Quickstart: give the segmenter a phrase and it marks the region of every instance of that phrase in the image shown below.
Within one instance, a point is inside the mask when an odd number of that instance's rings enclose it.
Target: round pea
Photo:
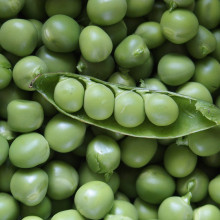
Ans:
[[[169,90],[167,88],[159,79],[155,78],[148,78],[144,80],[143,87],[150,90],[154,90],[165,91]]]
[[[113,48],[113,44],[111,40],[111,39],[106,32],[99,27],[97,26],[91,25],[86,27],[82,30],[82,31],[79,38],[79,42],[80,50],[83,56],[87,61],[92,62],[100,62],[106,59],[111,53]]]
[[[213,200],[217,203],[219,204],[220,202],[220,194],[218,188],[219,190],[220,184],[220,175],[215,176],[212,180],[210,180],[208,188],[208,191],[211,198]]]
[[[114,106],[114,95],[112,91],[106,86],[99,83],[90,83],[92,84],[88,84],[86,90],[85,89],[84,102],[83,106],[87,115],[93,119],[98,120],[103,120],[108,118],[113,114]]]
[[[7,51],[11,53],[21,57],[30,55],[33,52],[37,45],[38,40],[38,36],[37,31],[33,24],[29,21],[24,19],[14,18],[16,19],[10,19],[4,22],[1,27],[0,32],[0,43],[3,48]],[[15,41],[15,37],[16,35],[16,39]]]
[[[71,112],[69,113],[75,112],[81,109],[83,105],[84,93],[84,88],[82,84],[77,80],[73,78],[61,78],[59,82],[56,85],[54,91],[54,100],[57,105],[62,109],[67,112]]]
[[[42,107],[38,102],[27,100],[15,99],[17,100],[12,100],[8,105],[7,107],[8,123],[11,128],[11,130],[18,132],[23,132],[23,133],[37,130],[42,125],[44,118],[43,108]]]
[[[2,89],[8,86],[11,81],[12,77],[11,63],[9,61],[4,55],[0,54],[0,89]]]
[[[213,58],[214,56],[220,63],[220,29],[215,29],[217,30],[212,31],[212,33],[214,36],[216,40],[216,47],[212,54]]]
[[[34,19],[29,19],[36,29],[38,34],[38,40],[37,47],[38,47],[42,46],[43,42],[42,41],[42,36],[41,38],[42,34],[42,29],[43,23],[41,21]]]
[[[182,84],[188,81],[193,75],[195,71],[195,65],[192,60],[188,57],[184,55],[175,53],[169,53],[165,55],[159,60],[158,67],[158,74],[161,81],[167,85],[173,86],[177,86]]]
[[[42,169],[38,168],[32,168],[30,169],[20,169],[16,171],[13,175],[11,180],[10,185],[11,192],[14,198],[19,201],[28,206],[34,206],[40,203],[44,198],[46,194],[48,186],[48,177],[46,173]]]
[[[53,51],[56,52],[71,52],[77,49],[78,47],[79,38],[80,32],[80,27],[76,21],[72,18],[68,16],[61,14],[57,15],[55,15],[47,19],[42,28],[42,40],[45,45],[48,49]]]
[[[194,0],[165,0],[163,1],[170,5],[171,9],[174,9],[176,7],[187,7],[191,5],[192,3],[193,5]]]
[[[70,198],[61,200],[52,200],[51,198],[52,208],[52,212],[51,216],[52,216],[59,212],[71,209],[73,208],[73,199],[71,196]]]
[[[1,165],[7,160],[9,152],[9,144],[7,140],[1,135],[0,136],[0,165]]]
[[[79,188],[76,193],[74,199],[75,205],[78,211],[85,217],[91,219],[100,219],[104,217],[111,209],[113,205],[114,197],[113,191],[111,189],[106,183],[99,181],[93,181],[86,183]]]
[[[77,210],[71,209],[69,210],[67,210],[56,213],[51,219],[52,220],[64,220],[62,219],[69,220],[85,220],[85,219]]]
[[[202,158],[204,163],[209,167],[214,167],[212,168],[219,167],[220,167],[220,152],[217,153],[210,156],[204,157]]]
[[[157,148],[157,141],[154,139],[139,138],[128,136],[127,136],[120,142],[121,154],[121,159],[127,166],[135,168],[139,168],[145,166],[152,159],[156,152]]]
[[[145,112],[150,122],[158,126],[167,126],[175,122],[177,119],[179,115],[179,110],[178,106],[174,100],[169,96],[164,94],[160,94],[154,93],[156,94],[148,94],[144,96],[145,102]]]
[[[104,219],[105,220],[133,220],[131,218],[123,215],[120,215],[116,214],[118,215],[107,214]]]
[[[87,13],[89,18],[94,24],[106,26],[104,25],[111,25],[116,23],[122,20],[126,13],[127,9],[127,4],[126,0],[107,0],[109,1],[101,0],[89,0],[87,4]]]
[[[162,15],[164,12],[165,11],[167,10],[167,6],[164,1],[155,1],[153,5],[152,9],[148,15],[147,16],[148,20],[151,21],[160,22]]]
[[[132,91],[124,91],[115,97],[114,115],[115,119],[119,125],[126,127],[135,127],[139,125],[144,122],[145,118],[144,107],[144,102],[141,96],[138,94]]]
[[[48,70],[46,63],[42,60],[36,56],[28,56],[19,60],[15,65],[13,69],[13,79],[16,85],[21,89],[28,91],[33,91],[34,89],[35,88],[31,88],[30,85],[33,79],[39,74],[41,74],[47,72]]]
[[[197,34],[199,26],[199,23],[197,17],[191,11],[184,9],[177,9],[170,12],[169,10],[165,11],[162,16],[161,19],[160,23],[162,28],[163,33],[166,39],[167,39],[171,42],[177,44],[181,44],[185,43],[191,39]]]
[[[49,120],[49,121],[46,125],[44,133],[44,135],[49,144],[52,149],[58,152],[65,153],[69,152],[79,147],[83,140],[85,135],[86,129],[86,125],[83,123],[74,119],[68,117],[62,114],[58,114]]]
[[[22,220],[43,220],[43,219],[37,216],[29,216],[22,218]]]
[[[219,208],[216,207],[216,206],[209,204],[205,205],[204,205],[195,209],[194,211],[193,218],[195,220],[216,220],[220,219],[220,212]]]
[[[133,78],[128,74],[126,73],[117,72],[113,73],[108,79],[108,82],[112,83],[117,84],[133,87],[137,86],[136,85],[136,84]]]

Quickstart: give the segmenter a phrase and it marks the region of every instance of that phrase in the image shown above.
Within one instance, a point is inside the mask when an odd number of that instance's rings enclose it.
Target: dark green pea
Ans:
[[[193,38],[189,41],[186,44],[187,49],[191,56],[197,59],[200,59],[205,57],[216,49],[216,40],[214,36],[211,31],[200,25],[197,33],[194,38]]]
[[[46,20],[47,21],[43,24],[42,31],[42,40],[45,45],[48,49],[53,51],[56,52],[71,52],[77,49],[78,47],[79,38],[80,32],[80,27],[76,21],[72,18],[68,16],[60,14],[59,15],[55,15]]]
[[[69,209],[71,210],[67,210],[56,213],[51,219],[52,220],[74,220],[72,219],[77,220],[85,220],[85,219],[77,210]]]
[[[118,214],[115,215],[111,214],[107,214],[104,219],[105,220],[132,220],[132,218],[122,215]]]
[[[197,34],[199,26],[198,20],[196,16],[190,11],[185,9],[177,9],[170,12],[169,10],[165,11],[162,16],[160,23],[162,28],[163,33],[166,39],[170,41],[175,44],[182,44],[188,41],[194,37]]]
[[[193,219],[196,220],[216,220],[220,219],[220,212],[219,208],[213,205],[209,204],[202,206],[195,209],[194,210]]]
[[[92,84],[88,84],[86,90],[85,89],[84,102],[83,106],[87,115],[93,119],[98,120],[103,120],[108,118],[112,115],[114,108],[114,95],[112,91],[106,86],[99,83],[90,83]]]
[[[220,202],[220,194],[218,188],[219,190],[220,184],[220,175],[215,176],[209,183],[208,190],[208,191],[211,198],[213,200],[217,203],[219,204]]]
[[[187,136],[189,148],[197,155],[200,156],[208,156],[213,155],[219,152],[220,150],[219,142],[220,140],[220,127],[213,127],[213,128],[195,133],[191,134]]]
[[[43,219],[49,219],[47,218],[51,215],[51,211],[52,205],[50,199],[47,197],[45,197],[38,205],[34,206],[29,206],[22,204],[21,205],[21,214],[23,217],[28,216],[37,216]]]
[[[159,204],[165,199],[173,195],[173,194],[175,190],[175,182],[173,178],[169,175],[163,167],[156,165],[149,165],[151,166],[147,166],[144,170],[142,170],[138,177],[136,181],[136,188],[138,196],[143,200],[151,204]]]
[[[195,64],[195,73],[193,79],[193,80],[202,84],[208,89],[211,93],[217,90],[220,86],[220,73],[219,75],[220,69],[220,64],[215,58],[211,57],[206,57],[201,60],[197,61]]]
[[[128,166],[135,168],[139,168],[145,166],[153,157],[156,152],[157,148],[157,141],[154,139],[150,139],[131,137],[127,136],[120,142],[121,154],[121,160]]]
[[[0,30],[0,43],[1,45],[5,50],[18,56],[25,56],[29,55],[33,52],[37,45],[38,40],[38,36],[37,31],[33,24],[29,21],[24,19],[10,19],[3,23]],[[15,37],[16,35],[16,39],[15,41]]]
[[[208,190],[209,179],[206,173],[203,171],[197,168],[191,173],[191,174],[183,178],[181,178],[177,179],[177,190],[178,194],[182,196],[186,194],[189,190],[192,194],[191,202],[198,202],[202,200],[207,196]],[[190,185],[191,183],[191,187]]]
[[[42,39],[41,35],[42,37],[42,27],[43,25],[41,21],[34,19],[29,19],[29,22],[30,20],[36,29],[38,34],[38,40],[37,47],[39,47],[43,45]]]
[[[14,173],[11,180],[10,185],[11,192],[14,198],[19,201],[28,206],[34,206],[40,203],[44,198],[46,194],[48,186],[48,177],[46,173],[42,169],[38,168],[33,168],[29,169],[20,169]]]
[[[12,72],[11,67],[12,67],[9,61],[4,55],[0,54],[0,89],[3,89],[7,87],[11,81],[12,77]]]
[[[108,82],[115,84],[117,84],[133,87],[137,86],[136,85],[136,84],[133,78],[127,73],[120,72],[116,72],[114,73],[108,78]]]
[[[218,96],[217,96],[215,104],[216,104],[216,106],[220,108],[220,95]]]
[[[133,18],[125,16],[125,18],[123,19],[127,27],[127,33],[128,35],[133,34],[138,26],[139,25],[142,23],[146,21],[147,20],[143,17],[139,17]]]
[[[145,202],[141,199],[138,197],[137,197],[134,202],[134,206],[136,207],[138,214],[139,219],[141,220],[154,219],[158,218],[158,207],[155,205],[149,204]]]
[[[10,147],[9,154],[10,161],[11,161],[14,166],[21,168],[29,168],[36,167],[36,166],[45,162],[48,160],[50,154],[50,150],[49,145],[47,141],[41,134],[32,132],[34,133],[23,134],[17,137],[16,138],[12,143]]]
[[[121,155],[119,146],[116,141],[112,138],[108,136],[104,135],[97,135],[88,145],[86,156],[86,159],[89,167],[93,172],[102,174],[111,175],[115,169],[119,166],[120,162],[120,155]]]
[[[43,109],[41,105],[38,102],[26,100],[16,99],[18,100],[13,100],[9,103],[7,107],[8,123],[12,130],[18,132],[30,132],[38,129],[42,125],[44,118]]]
[[[220,29],[217,29],[212,32],[212,33],[214,36],[216,40],[216,47],[212,54],[213,58],[214,56],[220,63]]]
[[[120,67],[127,68],[131,68],[142,64],[145,62],[146,62],[150,55],[149,49],[147,47],[144,41],[139,35],[133,34],[131,35],[130,35],[125,38],[120,43],[116,48],[114,53],[114,57],[116,62]]]
[[[41,46],[36,53],[36,57],[37,56],[43,60],[46,64],[48,68],[48,72],[75,72],[76,70],[76,59],[73,53],[60,53],[54,52],[48,49],[44,46]]]
[[[71,112],[69,113],[75,112],[81,109],[83,105],[84,93],[84,88],[82,84],[77,80],[73,78],[61,78],[57,84],[56,85],[54,91],[54,100],[57,105],[62,109],[67,112]]]
[[[79,38],[79,42],[80,50],[83,56],[87,61],[92,62],[100,62],[105,60],[111,53],[113,48],[113,44],[108,34],[98,26],[91,25],[84,28],[81,33]]]
[[[23,7],[25,3],[25,0],[15,0],[9,1],[5,0],[1,0],[0,3],[0,18],[8,19],[14,17],[20,12]]]
[[[136,30],[135,33],[143,38],[146,44],[149,49],[155,48],[163,44],[165,40],[165,37],[163,36],[162,29],[160,23],[151,21],[147,22],[145,22],[139,25]]]
[[[115,99],[114,114],[115,119],[119,125],[126,127],[135,127],[141,124],[145,119],[144,106],[144,102],[141,96],[138,94],[132,91],[123,91],[117,95]]]
[[[29,216],[22,218],[22,220],[43,220],[43,219],[37,216]]]
[[[167,9],[167,8],[166,4],[162,1],[155,1],[153,5],[153,7],[151,11],[149,12],[151,13],[148,13],[147,17],[149,21],[151,21],[160,22],[162,15]]]
[[[60,200],[52,200],[51,198],[52,207],[52,211],[51,216],[52,216],[57,213],[63,211],[67,210],[72,209],[73,203],[73,198],[71,197],[66,199]]]
[[[74,202],[77,209],[84,217],[91,219],[100,219],[104,217],[111,209],[113,205],[114,197],[114,195],[110,187],[106,183],[99,181],[93,181],[86,183],[79,188],[76,193],[74,198]]]
[[[188,82],[178,88],[176,92],[182,95],[184,95],[192,97],[196,99],[198,99],[206,101],[210,103],[213,103],[212,97],[210,92],[209,91],[203,84],[196,82]]]
[[[83,141],[86,129],[86,125],[83,123],[74,119],[68,117],[62,114],[58,114],[51,118],[50,120],[47,124],[45,128],[44,135],[49,144],[52,149],[58,152],[65,153],[69,152],[79,147],[82,142]]]
[[[79,180],[78,174],[75,169],[74,167],[73,167],[69,164],[63,161],[54,160],[46,164],[44,171],[45,170],[48,176],[49,180],[47,193],[49,197],[56,200],[60,200],[65,199],[73,195],[78,185],[78,178]]]
[[[148,14],[152,9],[154,4],[154,0],[127,0],[127,9],[126,16],[131,17],[140,17]]]
[[[179,108],[177,104],[170,96],[164,94],[154,93],[156,94],[151,93],[153,94],[147,94],[144,96],[145,102],[145,111],[146,115],[150,121],[152,123],[158,126],[167,126],[175,122],[177,119],[179,115]]]
[[[213,28],[217,27],[220,21],[220,13],[219,15],[220,7],[220,2],[217,0],[197,0],[195,6],[195,13],[199,21],[199,23],[209,29],[213,29]]]
[[[88,16],[93,23],[99,25],[104,25],[102,26],[115,24],[118,22],[122,20],[126,13],[127,8],[127,4],[126,0],[111,0],[107,1],[103,0],[89,0],[87,4],[87,12]]]
[[[75,18],[80,14],[82,7],[82,1],[78,0],[63,0],[62,2],[58,0],[46,0],[45,5],[45,9],[48,16],[50,17],[54,15],[61,14],[69,16],[73,18]]]
[[[193,5],[194,0],[164,0],[164,2],[165,2],[169,5],[171,10],[175,9],[177,7],[187,7],[191,5],[192,3]]]
[[[90,62],[86,60],[83,56],[81,56],[77,64],[77,67],[76,67],[79,73],[79,74],[92,76],[99,79],[104,80],[106,80],[114,71],[115,67],[115,63],[113,57],[110,55],[104,60],[100,62]]]
[[[161,81],[168,85],[175,86],[181,85],[186,82],[193,76],[195,69],[195,65],[192,60],[188,57],[184,55],[175,53],[170,53],[165,55],[159,60],[158,67],[158,74]]]
[[[28,56],[19,60],[15,65],[13,69],[13,79],[15,83],[20,89],[28,91],[33,91],[34,89],[30,87],[30,85],[33,79],[39,74],[41,74],[47,72],[48,70],[46,63],[38,57],[36,56]]]
[[[144,88],[151,90],[167,91],[169,90],[167,88],[159,79],[155,78],[149,78],[148,80],[148,78],[144,80],[142,85],[143,85]]]
[[[9,144],[6,138],[0,135],[0,165],[1,165],[7,160],[9,152]]]
[[[204,163],[209,167],[214,167],[212,168],[219,167],[220,167],[220,152],[217,153],[206,157],[204,157],[202,158]]]
[[[3,50],[2,53],[9,61],[11,64],[13,68],[17,62],[22,58],[18,56],[7,51]]]
[[[2,220],[17,219],[19,216],[19,207],[18,202],[9,194],[0,192],[0,217]]]

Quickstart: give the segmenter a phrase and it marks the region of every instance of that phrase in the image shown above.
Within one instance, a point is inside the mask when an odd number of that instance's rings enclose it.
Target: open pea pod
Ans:
[[[91,125],[97,126],[106,129],[128,135],[137,137],[165,139],[166,138],[175,138],[183,136],[219,125],[220,125],[220,109],[214,105],[210,103],[200,100],[178,94],[172,92],[164,91],[150,91],[146,89],[142,88],[132,87],[128,87],[121,85],[117,85],[102,81],[98,79],[91,77],[76,74],[72,73],[45,73],[47,74],[38,75],[33,81],[31,86],[35,88],[38,92],[42,94],[45,99],[55,106],[58,111],[70,117]],[[146,118],[144,122],[138,126],[133,128],[124,127],[118,124],[115,120],[113,114],[110,118],[103,120],[95,120],[89,117],[85,112],[83,108],[75,113],[68,113],[63,110],[57,106],[53,98],[54,90],[55,86],[59,81],[61,77],[71,77],[80,81],[84,86],[88,83],[100,83],[108,87],[113,91],[120,90],[120,91],[127,90],[131,90],[141,95],[145,94],[156,93],[164,94],[168,95],[173,98],[178,105],[179,109],[179,114],[178,118],[175,122],[170,125],[166,126],[157,126],[153,124]]]

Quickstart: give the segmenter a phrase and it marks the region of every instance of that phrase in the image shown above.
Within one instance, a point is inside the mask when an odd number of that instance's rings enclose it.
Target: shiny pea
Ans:
[[[108,82],[115,84],[118,84],[128,86],[135,87],[136,85],[135,81],[134,80],[129,74],[120,72],[116,72],[114,73],[108,78]]]
[[[220,175],[216,175],[213,179],[210,180],[208,188],[208,191],[211,198],[213,200],[217,203],[219,204],[220,202],[220,194],[218,190],[217,189],[219,188],[220,184]]]
[[[37,216],[29,216],[22,218],[22,220],[43,220],[43,219]]]
[[[87,115],[93,119],[98,120],[103,120],[108,118],[113,114],[114,106],[114,95],[112,91],[106,86],[99,83],[94,83],[87,85],[85,92],[84,98],[84,102],[83,106],[85,111]]]
[[[5,137],[4,138],[1,134],[0,137],[0,165],[1,165],[7,160],[9,152],[9,144]]]
[[[117,214],[115,215],[111,214],[107,214],[104,219],[105,220],[133,220],[131,218],[123,215],[119,215]]]
[[[12,72],[11,68],[12,68],[11,64],[7,58],[2,54],[0,54],[0,89],[6,88],[10,83],[12,78]]]
[[[143,84],[140,85],[143,85],[144,88],[151,90],[167,91],[168,90],[167,88],[159,79],[155,78],[148,78],[144,80]]]
[[[202,206],[195,209],[194,212],[193,219],[196,220],[218,220],[220,217],[220,212],[219,208],[213,205],[209,204]]]
[[[43,42],[42,41],[41,35],[42,37],[42,29],[43,23],[41,21],[34,19],[29,19],[29,22],[30,20],[32,24],[33,24],[37,31],[38,36],[38,40],[37,47],[38,47],[42,46]]]
[[[73,209],[69,209],[69,210],[62,211],[55,214],[51,219],[52,220],[64,220],[62,219],[69,220],[73,220],[71,219],[78,220],[85,220],[85,219],[78,211]]]

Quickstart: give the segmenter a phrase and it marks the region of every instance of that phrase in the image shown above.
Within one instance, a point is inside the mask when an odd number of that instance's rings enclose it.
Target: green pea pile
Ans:
[[[220,23],[220,0],[214,0],[9,0],[0,0],[0,220],[199,220],[220,220],[220,215]]]

